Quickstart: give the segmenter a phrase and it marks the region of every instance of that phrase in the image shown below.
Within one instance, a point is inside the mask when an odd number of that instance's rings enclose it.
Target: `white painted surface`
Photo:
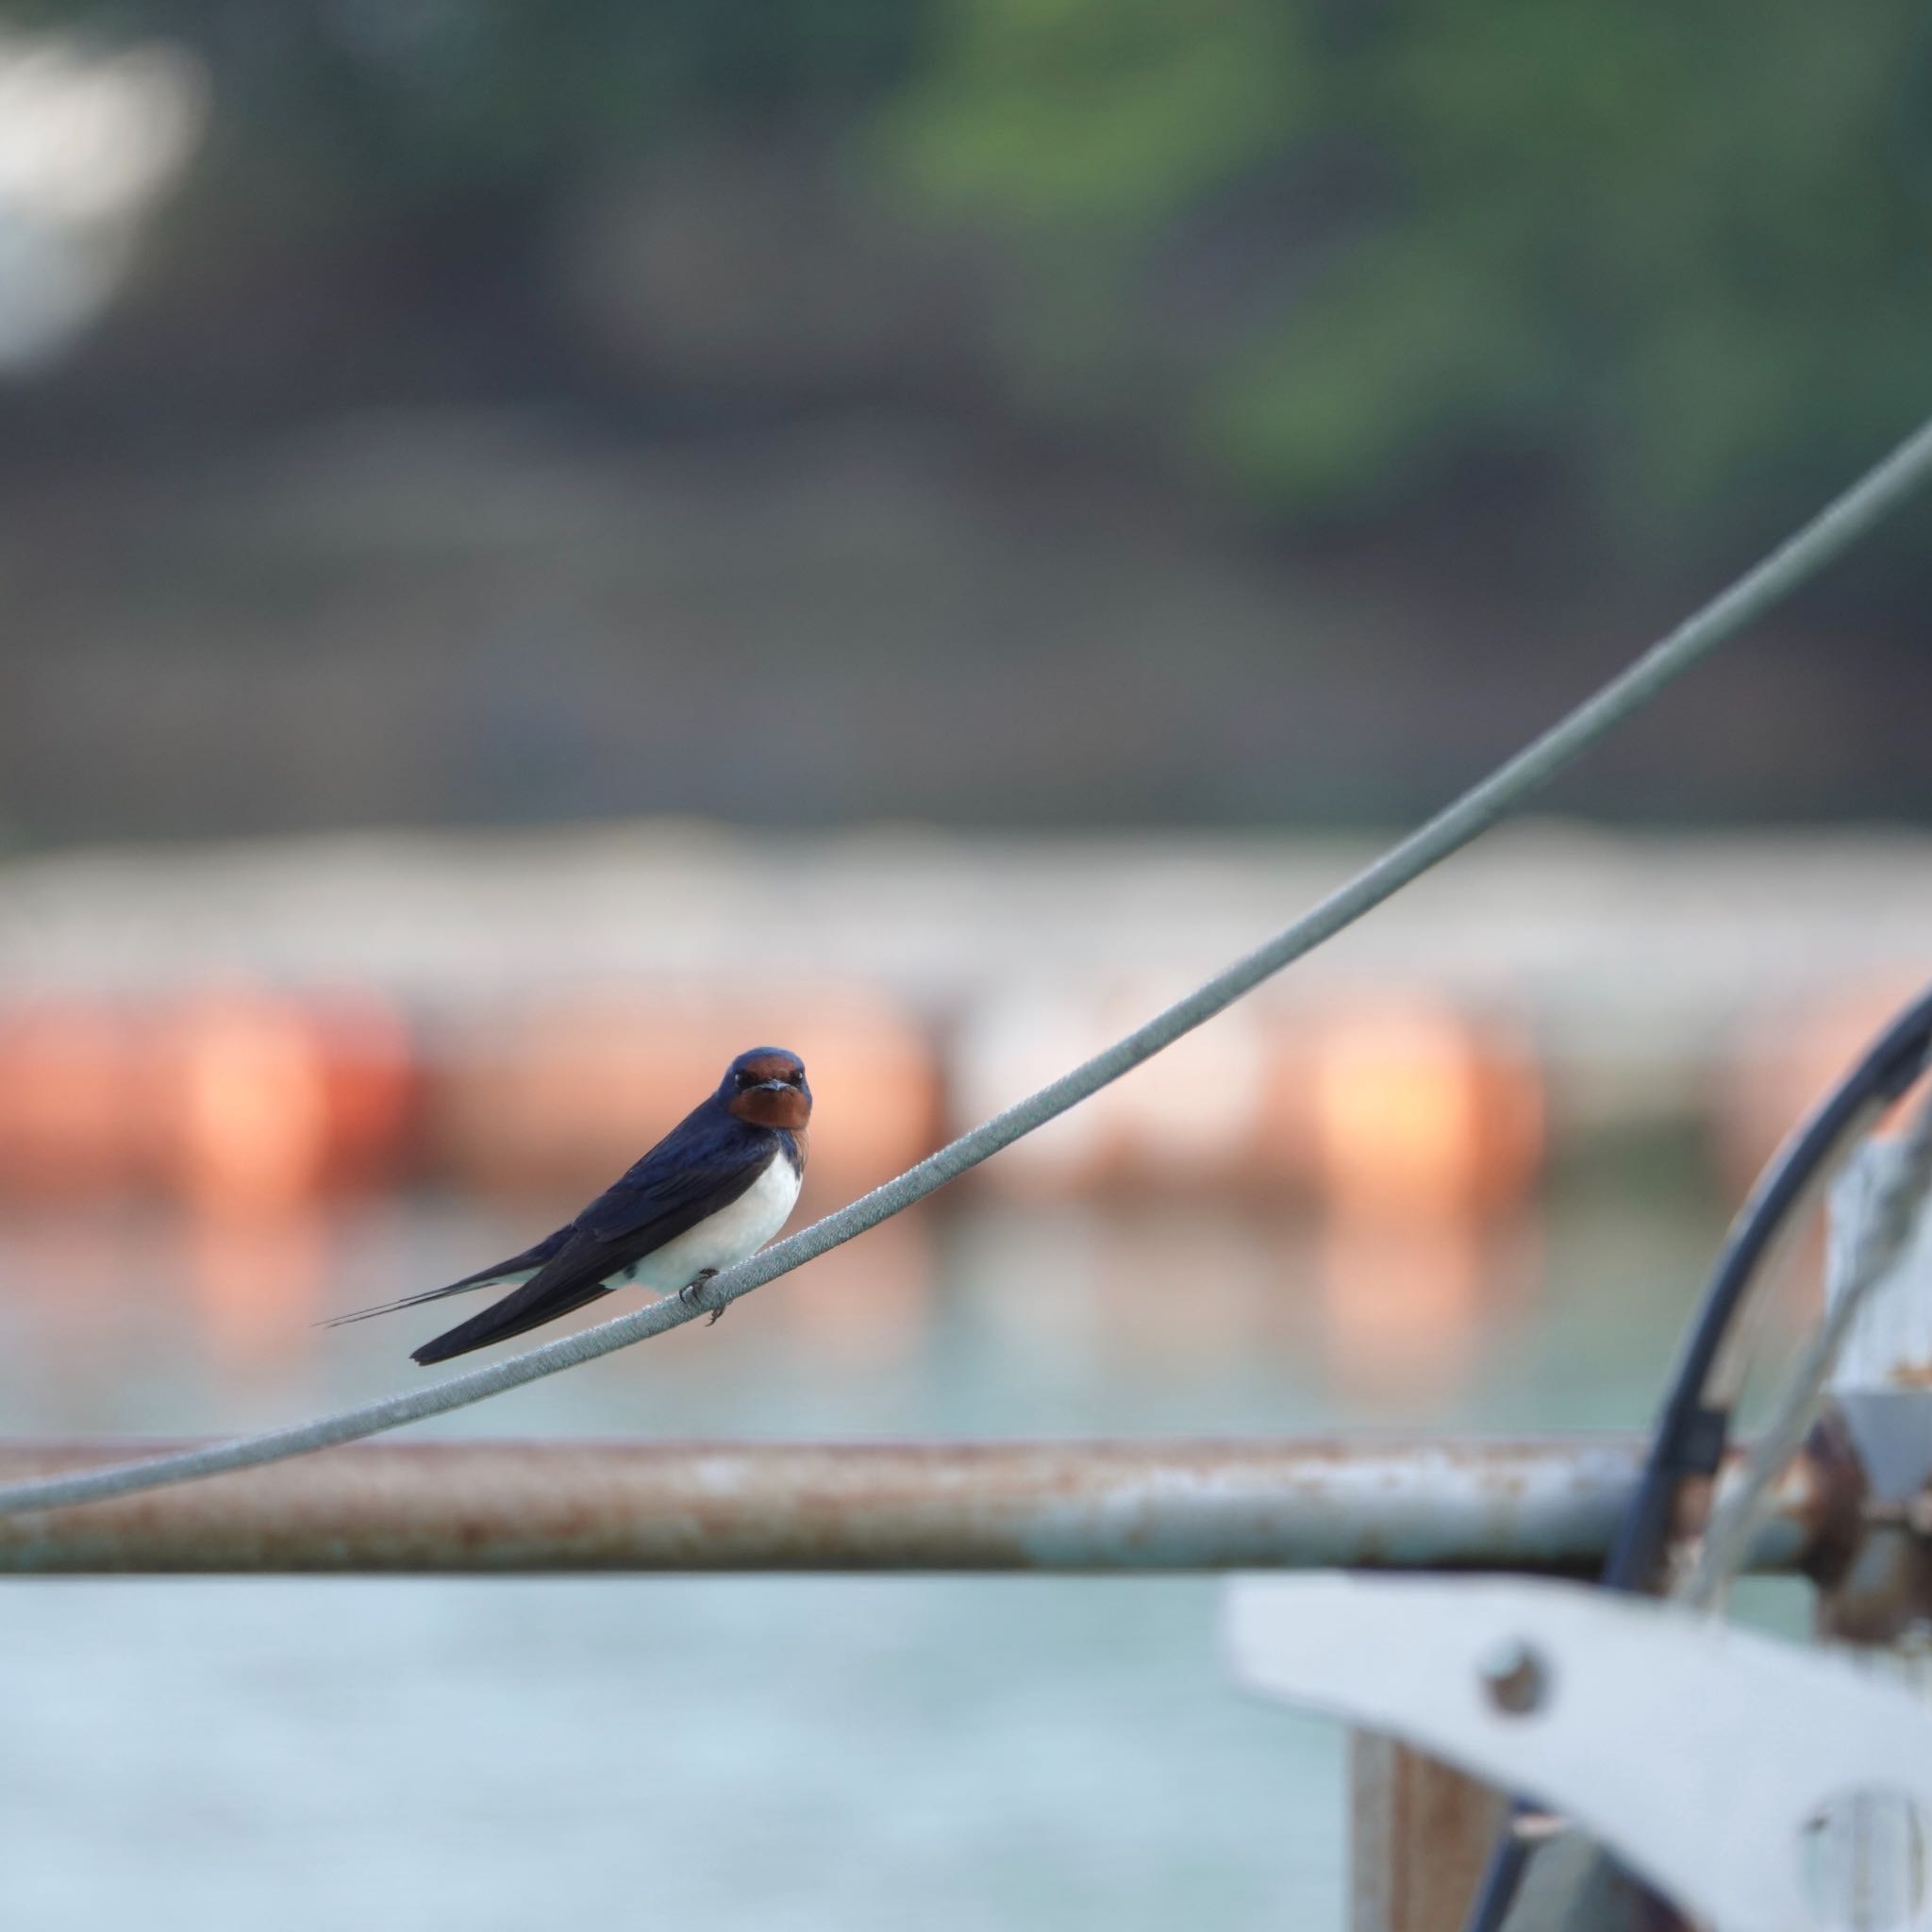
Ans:
[[[1227,1591],[1224,1630],[1236,1672],[1253,1690],[1396,1736],[1487,1780],[1559,1808],[1719,1932],[1820,1932],[1800,1883],[1820,1811],[1850,1791],[1883,1792],[1912,1807],[1922,1835],[1932,1819],[1932,1718],[1916,1700],[1837,1656],[1785,1643],[1654,1603],[1549,1582],[1313,1576],[1240,1578]],[[1525,1715],[1499,1711],[1485,1693],[1481,1666],[1505,1644],[1527,1644],[1541,1658],[1548,1690],[1541,1706]],[[1924,1896],[1893,1932],[1932,1924]]]

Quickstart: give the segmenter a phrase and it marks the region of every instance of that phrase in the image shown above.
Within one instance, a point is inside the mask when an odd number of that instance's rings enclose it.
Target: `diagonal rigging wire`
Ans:
[[[1693,1609],[1715,1610],[1740,1568],[1776,1480],[1796,1453],[1847,1337],[1869,1298],[1890,1275],[1913,1238],[1932,1190],[1932,1093],[1927,1093],[1899,1145],[1897,1161],[1886,1169],[1862,1213],[1846,1274],[1753,1447],[1738,1488],[1724,1498],[1707,1529],[1695,1566],[1674,1595]]]
[[[1119,1078],[1346,927],[1483,833],[1662,691],[1851,546],[1932,476],[1931,420],[1774,552],[1557,723],[1280,933],[1083,1063],[851,1204],[717,1275],[700,1293],[666,1299],[483,1368],[299,1424],[141,1460],[0,1486],[0,1514],[90,1502],[271,1462],[379,1433],[481,1401],[682,1324],[703,1310],[717,1309],[892,1216]]]

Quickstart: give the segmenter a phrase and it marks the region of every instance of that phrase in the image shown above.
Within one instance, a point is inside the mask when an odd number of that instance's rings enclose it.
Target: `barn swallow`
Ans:
[[[787,1050],[766,1047],[742,1052],[730,1063],[718,1089],[571,1222],[519,1255],[438,1289],[335,1319],[335,1326],[484,1288],[518,1284],[505,1298],[413,1351],[412,1359],[425,1367],[519,1335],[630,1284],[684,1297],[714,1274],[753,1254],[779,1232],[796,1202],[806,1163],[812,1101],[802,1060]]]

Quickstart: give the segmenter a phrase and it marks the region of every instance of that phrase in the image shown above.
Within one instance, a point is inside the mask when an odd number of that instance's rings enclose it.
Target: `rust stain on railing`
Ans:
[[[1132,1572],[1285,1567],[1491,1569],[1585,1574],[1596,1568],[1636,1479],[1643,1446],[1635,1435],[1509,1440],[1306,1439],[866,1443],[546,1441],[362,1444],[101,1503],[0,1519],[0,1570],[21,1573],[434,1573],[861,1571]],[[1753,1557],[1760,1568],[1801,1569],[1829,1538],[1830,1490],[1795,1469]],[[41,1444],[0,1446],[0,1481],[125,1458],[130,1444]]]

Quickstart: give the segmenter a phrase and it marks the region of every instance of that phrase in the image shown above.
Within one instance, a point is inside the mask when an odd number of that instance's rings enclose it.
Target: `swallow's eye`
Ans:
[[[801,1087],[805,1084],[805,1071],[801,1066],[787,1076],[789,1083]]]
[[[736,1076],[736,1083],[741,1088],[747,1088],[757,1083],[757,1076],[748,1070],[740,1070]]]

